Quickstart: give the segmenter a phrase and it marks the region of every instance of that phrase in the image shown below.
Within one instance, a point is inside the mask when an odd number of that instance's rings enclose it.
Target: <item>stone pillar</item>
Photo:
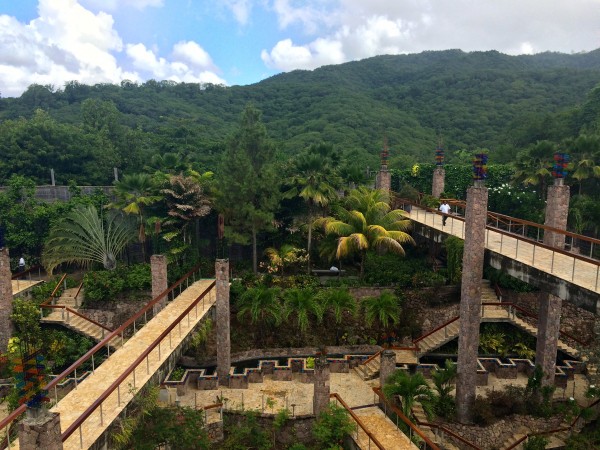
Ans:
[[[562,177],[554,180],[554,184],[548,188],[547,196],[547,200],[544,225],[566,231],[569,208],[570,194],[570,190],[569,186],[564,186]],[[565,235],[545,230],[544,237],[544,244],[555,248],[564,249],[565,239]]]
[[[215,264],[216,284],[216,319],[217,341],[217,370],[219,385],[225,386],[229,386],[229,376],[231,365],[230,344],[230,297],[229,274],[229,261],[226,259],[217,259]]]
[[[380,387],[383,387],[387,379],[395,372],[396,368],[396,356],[395,352],[391,350],[385,349],[380,355]]]
[[[43,407],[38,410],[27,410],[27,416],[19,425],[19,448],[26,449],[63,450],[63,445],[61,438],[60,415],[56,413],[51,413]]]
[[[445,186],[445,170],[443,166],[436,166],[433,173],[432,190],[432,197],[439,197],[444,192]]]
[[[483,274],[486,217],[487,215],[488,191],[481,182],[476,182],[476,184],[468,189],[467,194],[465,222],[465,236],[461,292],[459,328],[460,326],[458,357],[458,367],[456,397],[457,417],[458,421],[464,423],[470,422],[472,406],[476,396],[476,377],[479,337],[481,301],[481,286]]]
[[[560,297],[547,293],[542,296],[540,303],[535,364],[541,366],[544,374],[542,381],[543,386],[554,386],[557,350],[559,335],[562,300]]]
[[[151,256],[151,266],[152,288],[152,298],[154,299],[168,288],[167,263],[167,259],[165,255],[156,254]],[[166,296],[153,306],[153,314],[155,315],[166,306],[167,298]]]
[[[0,248],[0,351],[4,354],[7,350],[8,342],[12,335],[13,331],[13,326],[10,317],[12,313],[12,300],[13,296],[12,287],[9,253],[8,248]]]
[[[376,189],[384,190],[389,192],[391,189],[391,173],[387,168],[381,168],[376,177]]]
[[[313,407],[313,413],[317,416],[326,409],[330,401],[330,371],[329,364],[325,356],[320,356],[315,358],[314,367],[314,384]]]

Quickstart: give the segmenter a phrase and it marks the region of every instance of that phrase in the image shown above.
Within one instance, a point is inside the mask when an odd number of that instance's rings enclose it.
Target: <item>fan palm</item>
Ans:
[[[349,292],[348,289],[334,288],[330,288],[321,291],[317,297],[321,302],[323,311],[330,310],[333,314],[336,327],[336,345],[339,345],[339,329],[343,319],[343,315],[344,311],[350,312],[351,314],[355,314],[357,309],[357,305],[356,301]]]
[[[282,318],[282,306],[278,297],[278,290],[271,288],[267,288],[262,286],[249,289],[240,296],[237,302],[238,313],[237,313],[239,320],[250,315],[251,324],[256,325],[259,331],[260,338],[262,343],[264,337],[264,329],[272,325],[276,325],[280,323]]]
[[[346,207],[336,209],[337,218],[329,217],[317,220],[317,224],[322,225],[326,233],[338,236],[336,255],[337,260],[358,252],[361,258],[360,267],[361,276],[364,276],[364,262],[367,251],[373,249],[380,253],[391,252],[401,255],[405,254],[402,244],[415,242],[407,232],[410,226],[410,221],[403,210],[391,210],[389,203],[389,194],[385,191],[360,188],[352,191],[346,201]]]
[[[87,266],[94,262],[102,264],[106,269],[111,270],[116,269],[116,261],[118,256],[127,244],[133,240],[134,234],[133,228],[130,223],[118,215],[113,213],[106,214],[105,217],[100,217],[96,208],[91,205],[79,205],[54,225],[51,229],[42,254],[42,261],[49,274],[60,263],[72,263]]]
[[[416,402],[421,402],[426,410],[431,410],[430,406],[433,400],[433,395],[432,391],[424,377],[420,372],[412,375],[403,370],[396,370],[386,381],[383,387],[383,392],[387,398],[391,398],[396,395],[401,399],[401,408],[404,415],[408,417],[412,416],[411,409]]]
[[[362,308],[364,309],[365,321],[368,326],[372,326],[376,322],[378,326],[379,336],[380,336],[389,328],[390,324],[396,324],[399,320],[401,309],[399,305],[398,298],[393,294],[389,292],[385,292],[377,297],[367,297],[362,300]]]
[[[323,312],[312,290],[306,289],[293,288],[286,291],[284,295],[284,311],[283,315],[286,320],[293,314],[295,315],[298,327],[301,333],[304,334],[309,326],[311,316],[315,317],[319,323],[322,319]]]

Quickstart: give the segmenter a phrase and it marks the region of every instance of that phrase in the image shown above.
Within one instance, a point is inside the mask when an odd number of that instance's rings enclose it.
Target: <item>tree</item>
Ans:
[[[278,249],[271,247],[265,249],[265,254],[269,260],[269,264],[268,268],[269,272],[273,272],[280,271],[282,278],[284,275],[284,270],[286,265],[303,262],[306,260],[305,251],[297,248],[290,244],[284,244]]]
[[[285,291],[284,296],[284,311],[283,316],[286,321],[292,314],[295,315],[298,327],[302,335],[305,333],[309,326],[311,316],[315,317],[320,322],[322,319],[322,310],[316,299],[313,291],[309,289],[292,288]]]
[[[344,408],[331,402],[326,409],[320,413],[313,427],[313,434],[319,443],[321,448],[332,449],[343,449],[343,439],[354,431],[355,427],[348,413]]]
[[[109,205],[110,207],[117,208],[128,214],[137,216],[138,228],[138,238],[141,243],[146,242],[146,223],[145,208],[150,206],[162,200],[162,196],[158,193],[158,186],[150,174],[143,173],[125,175],[120,181],[115,184],[114,194],[117,198],[116,202]]]
[[[437,395],[434,406],[436,413],[440,416],[447,418],[449,418],[453,415],[455,407],[454,400],[451,393],[454,388],[452,384],[457,375],[457,365],[452,363],[450,360],[446,360],[445,363],[444,368],[434,370],[431,375]]]
[[[258,328],[261,341],[263,341],[265,328],[270,326],[279,324],[282,318],[282,306],[279,300],[277,289],[262,286],[249,289],[242,294],[237,301],[238,315],[240,319],[246,316],[250,316],[250,322]]]
[[[333,167],[333,161],[330,155],[333,151],[332,147],[324,144],[311,146],[295,160],[294,173],[288,182],[291,188],[283,195],[288,198],[296,196],[301,198],[306,202],[308,209],[307,226],[308,224],[307,249],[308,260],[307,265],[307,273],[310,273],[310,259],[313,223],[319,210],[329,205],[331,201],[337,197],[335,186],[339,184],[337,175]]]
[[[364,263],[366,252],[371,249],[382,253],[391,252],[401,255],[405,254],[402,244],[415,242],[407,232],[410,226],[410,221],[403,210],[391,210],[389,203],[389,194],[382,190],[370,190],[366,188],[360,188],[352,191],[346,201],[346,207],[340,207],[334,212],[338,218],[329,217],[317,220],[318,224],[323,225],[326,233],[339,236],[336,253],[337,259],[356,253],[360,253],[360,274],[364,276]]]
[[[399,396],[401,403],[401,409],[405,416],[409,417],[413,416],[411,410],[416,401],[422,403],[424,409],[428,410],[433,398],[432,391],[423,375],[419,373],[412,375],[403,370],[396,370],[386,381],[383,387],[383,391],[386,398],[391,399],[395,396]]]
[[[398,298],[393,294],[389,292],[385,292],[377,297],[367,297],[362,300],[362,308],[364,309],[365,321],[369,327],[371,326],[376,322],[378,326],[379,336],[383,335],[385,331],[389,328],[390,324],[394,324],[398,323],[401,309],[398,302]]]
[[[540,141],[525,151],[518,155],[515,165],[515,172],[513,176],[513,181],[517,183],[522,183],[528,185],[540,186],[540,194],[542,199],[546,198],[547,185],[552,173],[552,161],[553,155],[556,150],[556,145],[548,141]]]
[[[128,221],[116,214],[107,213],[100,216],[96,208],[91,205],[78,205],[52,227],[42,255],[42,261],[48,273],[61,263],[73,263],[88,267],[93,261],[102,264],[106,270],[115,270],[117,263],[117,258],[124,248],[134,237],[133,229]]]
[[[260,231],[272,225],[275,210],[278,206],[280,182],[274,169],[275,148],[268,139],[266,129],[261,120],[261,113],[249,104],[243,111],[238,131],[229,141],[220,166],[217,187],[217,209],[224,214],[228,227],[226,231],[228,237],[235,242],[246,243],[249,234],[252,243],[253,269],[257,273],[257,236]]]
[[[357,310],[357,302],[347,289],[337,288],[332,288],[319,291],[318,298],[322,303],[324,312],[328,310],[332,312],[334,316],[334,320],[336,327],[336,345],[339,345],[339,334],[340,326],[343,320],[343,313],[348,312],[354,315]]]

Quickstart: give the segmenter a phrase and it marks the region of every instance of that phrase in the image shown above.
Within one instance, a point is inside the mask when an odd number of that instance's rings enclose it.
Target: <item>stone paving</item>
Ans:
[[[11,280],[13,296],[26,292],[34,286],[44,282],[41,280],[29,280]]]

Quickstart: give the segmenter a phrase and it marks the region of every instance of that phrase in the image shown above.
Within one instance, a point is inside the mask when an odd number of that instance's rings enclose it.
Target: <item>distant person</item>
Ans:
[[[448,215],[450,212],[450,205],[446,202],[448,201],[445,201],[440,205],[439,210],[441,211],[443,215],[442,222],[442,226],[445,226]]]
[[[23,256],[21,257],[20,258],[18,264],[18,270],[19,272],[23,272],[25,269],[25,260]]]

